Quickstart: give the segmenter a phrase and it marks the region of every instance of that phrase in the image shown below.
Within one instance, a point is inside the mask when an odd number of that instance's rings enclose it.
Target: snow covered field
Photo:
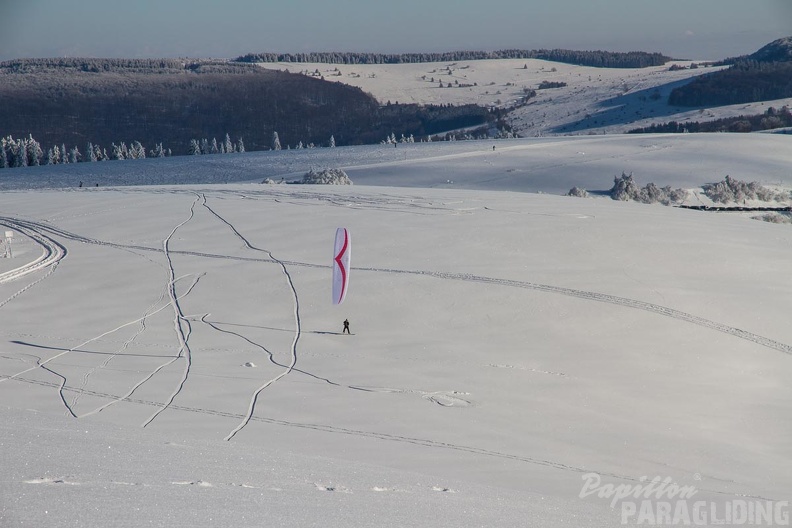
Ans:
[[[695,488],[695,498],[680,501],[692,511],[695,500],[707,504],[710,525],[738,502],[784,505],[792,488],[792,388],[792,330],[790,323],[792,228],[738,216],[560,195],[576,185],[591,190],[609,189],[615,175],[632,172],[638,182],[689,188],[731,177],[791,189],[792,154],[783,135],[716,135],[559,137],[494,142],[462,142],[288,151],[69,165],[3,171],[0,180],[0,230],[14,230],[13,258],[0,261],[0,526],[616,526],[638,522],[627,500],[607,496],[608,486],[639,485],[656,478]],[[338,226],[349,227],[353,241],[351,286],[344,305],[331,305],[330,267],[333,236]],[[295,180],[310,168],[344,168],[354,186],[268,185],[261,180]],[[594,493],[581,493],[591,473],[601,480]],[[340,334],[343,319],[350,319],[353,336]]]
[[[708,108],[685,108],[666,105],[671,90],[697,76],[712,72],[721,67],[704,66],[691,69],[691,65],[707,65],[700,59],[693,61],[675,61],[661,66],[646,68],[595,68],[534,59],[502,59],[435,63],[354,65],[309,63],[260,63],[261,67],[319,76],[326,80],[356,86],[371,94],[381,103],[456,104],[475,104],[486,106],[511,107],[524,97],[527,90],[536,90],[538,94],[525,105],[510,112],[507,119],[521,137],[576,134],[613,134],[667,122],[710,121],[721,118],[765,113],[769,107],[792,106],[792,99]],[[557,88],[537,89],[542,82],[566,84]],[[669,70],[672,65],[681,66],[679,70]],[[710,62],[724,57],[709,57]]]

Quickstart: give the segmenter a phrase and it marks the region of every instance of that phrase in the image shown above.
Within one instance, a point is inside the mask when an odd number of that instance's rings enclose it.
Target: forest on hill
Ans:
[[[788,98],[792,97],[792,37],[786,37],[769,43],[753,54],[724,60],[714,65],[728,65],[729,68],[698,77],[688,84],[674,89],[669,96],[669,104],[677,106],[716,106],[748,103]]]
[[[241,63],[282,62],[295,63],[360,64],[396,64],[438,62],[451,62],[469,60],[508,59],[538,59],[584,66],[615,68],[641,68],[662,65],[673,59],[660,53],[631,52],[582,51],[559,49],[522,50],[511,49],[496,51],[457,51],[451,52],[390,54],[343,52],[277,53],[249,53],[234,60]]]
[[[784,106],[779,109],[772,107],[762,114],[744,116],[744,115],[700,122],[696,121],[687,121],[681,122],[675,121],[638,128],[628,131],[628,133],[681,133],[712,132],[732,132],[743,133],[786,128],[792,127],[792,113],[788,107]]]
[[[358,88],[301,75],[265,69],[251,64],[211,61],[128,59],[27,59],[0,62],[0,136],[16,138],[34,137],[42,146],[66,145],[66,151],[76,145],[83,151],[89,142],[109,150],[122,142],[139,142],[148,147],[160,144],[162,151],[188,155],[192,140],[223,138],[226,134],[243,140],[247,151],[272,148],[273,135],[277,133],[284,148],[306,145],[327,146],[331,141],[337,145],[377,143],[393,133],[419,136],[465,126],[484,125],[495,117],[476,105],[423,107],[412,105],[392,105],[383,107],[371,96]]]

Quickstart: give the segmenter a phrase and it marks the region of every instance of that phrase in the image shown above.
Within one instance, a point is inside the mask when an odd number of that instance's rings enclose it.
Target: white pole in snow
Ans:
[[[5,233],[6,249],[6,258],[13,258],[12,253],[11,246],[11,242],[14,235],[14,231],[6,231]]]

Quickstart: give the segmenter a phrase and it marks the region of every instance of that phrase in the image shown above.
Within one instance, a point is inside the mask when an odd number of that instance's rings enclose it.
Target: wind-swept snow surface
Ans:
[[[774,136],[694,137],[614,137],[547,144],[514,142],[507,148],[460,142],[417,161],[361,162],[355,149],[331,149],[355,186],[276,185],[249,183],[17,190],[0,194],[0,231],[15,230],[13,259],[0,259],[0,463],[0,523],[4,526],[620,526],[627,501],[606,496],[603,486],[637,485],[659,478],[696,489],[695,500],[714,506],[719,516],[735,501],[780,504],[792,488],[792,389],[792,329],[788,323],[792,297],[792,229],[742,217],[641,204],[486,189],[493,188],[566,187],[581,184],[580,159],[604,189],[624,160],[659,176],[642,181],[691,187],[722,179],[695,168],[718,165],[742,180],[788,181],[788,153],[776,153]],[[354,290],[340,307],[330,304],[331,272],[328,242],[341,224],[355,235]],[[160,165],[129,163],[89,164],[129,170],[130,183],[144,166],[159,180],[175,160]],[[593,473],[600,479],[599,493],[581,493]],[[523,167],[528,174],[508,180],[506,168]],[[346,317],[354,335],[340,334]],[[475,190],[455,189],[456,180]]]

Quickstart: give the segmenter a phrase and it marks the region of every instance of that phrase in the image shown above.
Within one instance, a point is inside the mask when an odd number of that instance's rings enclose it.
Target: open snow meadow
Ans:
[[[788,525],[792,480],[792,225],[757,221],[748,213],[703,211],[612,200],[604,194],[618,175],[632,173],[637,183],[687,188],[689,205],[708,204],[700,188],[727,176],[788,192],[792,187],[792,150],[787,136],[768,134],[608,135],[346,147],[33,167],[0,173],[0,232],[11,231],[9,258],[0,258],[0,525],[44,527],[474,526],[601,527],[642,524],[741,525]],[[343,305],[331,304],[332,241],[337,227],[347,227],[352,239],[350,287]],[[288,184],[312,169],[344,169],[354,186]],[[589,198],[562,196],[574,186],[589,190]],[[352,335],[342,335],[342,320],[349,319]]]

